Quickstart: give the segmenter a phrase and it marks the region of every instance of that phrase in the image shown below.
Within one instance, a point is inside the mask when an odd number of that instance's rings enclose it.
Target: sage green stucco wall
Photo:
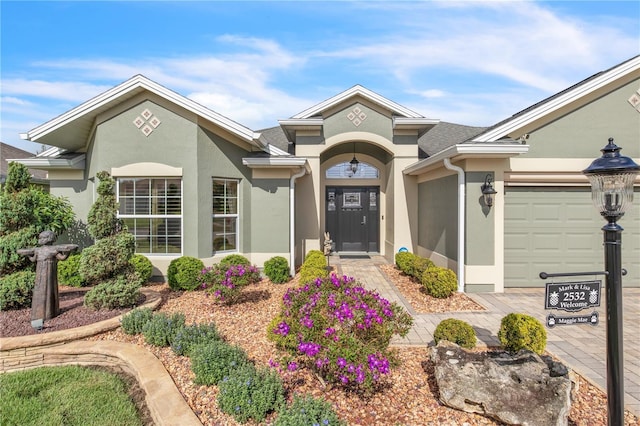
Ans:
[[[355,103],[343,109],[343,110],[325,118],[324,125],[324,138],[328,139],[338,134],[352,132],[356,131],[361,132],[368,132],[379,135],[389,140],[392,140],[392,132],[391,119],[360,103]],[[356,127],[353,122],[347,118],[348,114],[354,110],[357,106],[367,117]]]
[[[609,137],[613,137],[617,145],[623,148],[622,154],[634,158],[640,158],[640,115],[627,101],[640,85],[640,80],[636,80],[588,104],[549,124],[530,133],[530,137],[527,142],[531,149],[521,157],[546,158],[595,158],[599,156],[599,150],[606,145]]]
[[[178,108],[174,111],[149,100],[145,100],[129,107],[118,107],[97,126],[94,139],[87,150],[87,168],[86,177],[94,177],[98,171],[139,163],[158,163],[182,169],[183,193],[183,254],[201,258],[212,257],[212,177],[240,179],[240,231],[239,252],[250,253],[254,251],[279,253],[288,252],[288,179],[263,179],[252,181],[252,171],[242,164],[242,158],[248,155],[247,150],[198,125],[188,114]],[[51,183],[52,193],[69,197],[73,204],[77,217],[84,222],[94,200],[95,187],[91,182],[59,180]],[[149,136],[145,136],[132,122],[146,108],[162,122]]]
[[[418,215],[419,219],[418,232],[418,245],[428,250],[433,251],[452,260],[457,260],[457,240],[458,236],[457,217],[458,200],[457,195],[457,175],[453,175],[418,184]]]
[[[247,151],[227,141],[208,130],[199,128],[198,132],[197,171],[199,191],[197,195],[199,225],[194,231],[198,234],[198,249],[199,257],[212,256],[212,177],[235,179],[240,179],[240,203],[239,207],[240,219],[239,251],[249,253],[251,249],[251,172],[248,168],[242,165],[242,158],[247,155]]]
[[[251,226],[251,236],[250,241],[251,251],[257,253],[283,253],[289,251],[289,238],[290,234],[289,223],[289,179],[253,179],[253,184],[251,188],[251,197],[252,207],[250,216]]]
[[[494,232],[495,228],[494,221],[494,208],[490,209],[484,205],[480,187],[484,182],[487,172],[467,172],[465,175],[465,196],[466,200],[465,225],[467,230],[465,244],[465,263],[468,265],[490,265],[494,264],[494,248],[495,239]]]
[[[73,243],[85,247],[92,244],[93,240],[86,227],[86,223],[89,211],[94,201],[93,196],[93,184],[87,181],[69,180],[52,180],[50,183],[50,193],[56,196],[62,196],[67,198],[72,205],[74,213],[76,216],[76,225],[72,226],[65,234],[60,236],[56,243],[62,244],[65,243]]]

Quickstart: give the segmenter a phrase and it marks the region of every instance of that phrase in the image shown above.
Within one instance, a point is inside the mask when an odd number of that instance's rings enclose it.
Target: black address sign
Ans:
[[[561,310],[569,312],[574,312],[593,307],[599,307],[601,299],[601,280],[555,283],[547,283],[545,294],[545,309],[550,309]]]

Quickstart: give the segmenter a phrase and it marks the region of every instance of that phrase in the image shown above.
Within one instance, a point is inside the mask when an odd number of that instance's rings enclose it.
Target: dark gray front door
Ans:
[[[335,249],[340,252],[345,251],[379,252],[379,187],[326,187],[326,228],[335,244]]]

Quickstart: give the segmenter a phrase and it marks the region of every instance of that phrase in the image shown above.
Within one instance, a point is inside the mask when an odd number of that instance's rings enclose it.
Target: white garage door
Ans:
[[[596,211],[592,204],[590,188],[508,188],[505,195],[505,287],[543,287],[545,282],[539,278],[539,273],[543,271],[549,273],[599,271],[604,270],[603,233],[600,229],[607,223]],[[640,287],[640,194],[636,192],[633,208],[618,222],[624,229],[622,236],[623,267],[630,272],[623,278],[623,287]]]

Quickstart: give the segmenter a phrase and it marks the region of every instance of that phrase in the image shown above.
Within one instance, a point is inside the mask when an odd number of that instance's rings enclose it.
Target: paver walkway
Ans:
[[[509,313],[514,312],[531,315],[545,324],[547,315],[553,311],[544,311],[544,286],[541,280],[541,288],[508,289],[503,293],[484,293],[468,294],[472,299],[486,308],[484,312],[459,312],[428,314],[417,314],[393,284],[389,282],[377,265],[389,263],[381,256],[373,256],[369,259],[340,259],[338,255],[331,255],[330,260],[331,266],[336,266],[339,273],[355,277],[367,288],[374,289],[383,297],[404,307],[414,317],[414,326],[405,339],[396,339],[393,343],[397,345],[433,345],[433,333],[438,323],[447,318],[456,318],[470,323],[476,331],[478,340],[488,346],[499,346],[497,335],[502,318]],[[593,309],[599,313],[600,322],[597,326],[585,325],[558,326],[551,329],[546,328],[548,337],[546,350],[556,356],[571,368],[606,392],[606,295],[604,291],[600,308]],[[624,288],[623,293],[623,331],[625,408],[636,415],[640,415],[640,288]]]

